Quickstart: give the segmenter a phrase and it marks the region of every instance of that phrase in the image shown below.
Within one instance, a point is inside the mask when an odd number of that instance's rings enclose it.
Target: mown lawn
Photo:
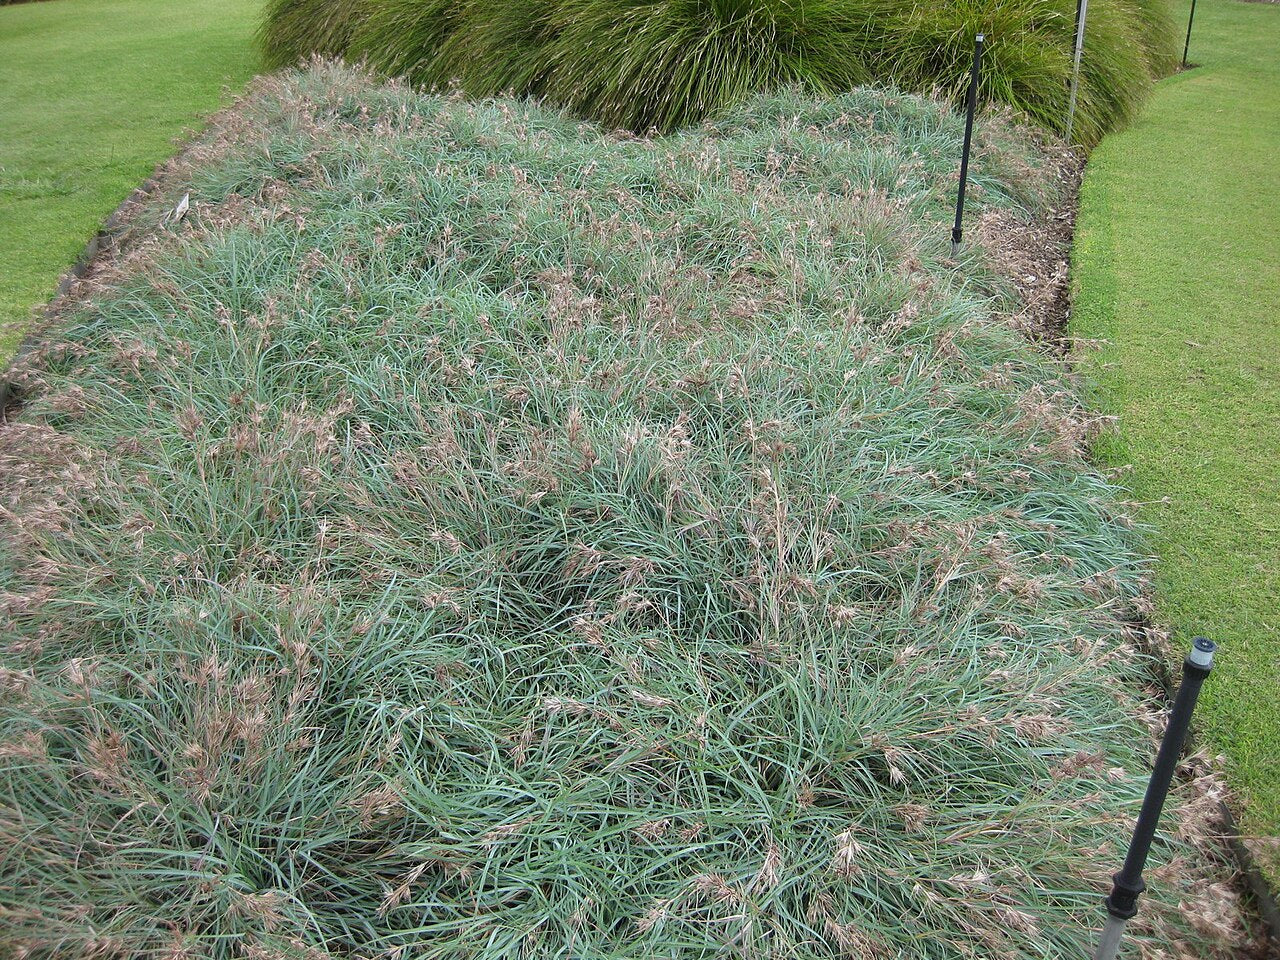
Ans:
[[[1078,286],[1076,336],[1110,341],[1088,363],[1121,427],[1102,449],[1108,462],[1134,465],[1129,481],[1155,534],[1158,617],[1181,641],[1200,631],[1224,643],[1219,674],[1205,691],[1201,721],[1212,747],[1226,753],[1248,830],[1272,839],[1280,834],[1280,490],[1276,467],[1280,460],[1280,267],[1280,57],[1280,9],[1273,5],[1201,0],[1190,56],[1201,67],[1163,82],[1140,123],[1103,143],[1090,161],[1083,188],[1075,264]],[[1280,878],[1274,840],[1269,843],[1272,878]]]
[[[7,357],[34,305],[49,299],[60,273],[68,267],[106,216],[157,164],[173,152],[172,139],[224,100],[227,87],[237,89],[256,71],[257,51],[251,39],[260,0],[60,0],[0,7],[0,221],[0,326],[15,328],[0,331],[0,359]]]

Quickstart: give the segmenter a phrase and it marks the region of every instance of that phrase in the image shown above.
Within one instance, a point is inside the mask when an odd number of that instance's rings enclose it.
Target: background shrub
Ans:
[[[348,52],[357,35],[362,33],[375,6],[374,0],[291,0],[287,3],[272,2],[268,7],[269,28],[266,32],[268,56],[276,64],[294,63],[311,56],[340,56]],[[386,65],[391,66],[395,61],[389,58]],[[388,58],[395,56],[387,49]]]
[[[237,960],[785,957],[1059,958],[1086,956],[1118,842],[1140,802],[1150,743],[1135,684],[1147,676],[1120,623],[1140,568],[1115,492],[1085,461],[1070,381],[992,309],[1015,306],[974,259],[949,260],[946,222],[962,122],[937,102],[865,89],[824,101],[785,91],[730,111],[710,127],[656,140],[619,139],[536,106],[425,96],[325,66],[268,81],[177,168],[149,223],[189,191],[192,207],[97,282],[25,375],[30,405],[0,439],[0,956]],[[1154,943],[1176,955],[1213,955],[1175,906],[1223,900],[1198,886],[1206,864],[1193,806],[1173,804],[1180,840],[1158,842],[1142,920]],[[1006,130],[983,126],[974,162],[974,208],[1037,209],[1046,199],[1033,152]]]
[[[458,80],[471,95],[488,96],[508,91],[544,97],[599,122],[636,131],[672,129],[704,119],[754,93],[796,82],[828,95],[874,80],[921,92],[939,90],[958,100],[965,92],[974,34],[984,31],[989,39],[982,93],[985,100],[1015,107],[1051,130],[1065,125],[1076,0],[969,0],[922,4],[905,0],[465,0],[271,0],[262,32],[269,62],[284,66],[309,53],[342,54],[429,88]],[[1078,142],[1093,144],[1104,131],[1128,121],[1147,91],[1152,76],[1171,68],[1176,54],[1167,0],[1096,0],[1091,6],[1077,117]]]

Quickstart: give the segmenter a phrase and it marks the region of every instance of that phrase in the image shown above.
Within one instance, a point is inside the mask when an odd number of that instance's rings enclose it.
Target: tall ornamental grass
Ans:
[[[923,3],[912,0],[379,0],[270,0],[261,34],[269,63],[286,66],[309,54],[340,54],[425,87],[443,87],[457,80],[473,96],[491,96],[506,92],[539,96],[613,128],[668,131],[712,117],[751,95],[798,83],[824,95],[834,95],[874,80],[921,92],[940,90],[957,101],[965,95],[975,33],[986,32],[989,47],[981,87],[983,100],[1016,108],[1047,129],[1062,131],[1066,122],[1077,0],[963,0]],[[1094,0],[1090,8],[1075,130],[1079,142],[1089,145],[1133,117],[1154,76],[1172,70],[1177,46],[1167,0]]]
[[[753,100],[706,128],[659,140],[620,139],[537,106],[424,96],[333,66],[264,81],[167,175],[167,199],[142,219],[154,232],[84,297],[22,373],[29,406],[0,433],[0,956],[35,958],[617,958],[1073,958],[1086,955],[1118,846],[1139,804],[1152,747],[1139,684],[1148,674],[1122,630],[1140,566],[1115,491],[1087,465],[1071,383],[1000,317],[1017,307],[976,257],[949,261],[945,223],[962,123],[939,103],[865,89],[825,101],[790,92]],[[1191,795],[1178,797],[1155,850],[1138,938],[1150,956],[1213,956],[1216,941],[1200,907],[1222,904]],[[1003,127],[982,128],[974,162],[977,201],[1026,215],[1046,201],[1035,152]],[[165,222],[164,209],[190,193],[185,219]]]

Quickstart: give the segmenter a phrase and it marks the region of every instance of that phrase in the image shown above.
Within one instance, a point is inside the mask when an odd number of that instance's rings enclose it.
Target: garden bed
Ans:
[[[618,137],[529,105],[432,97],[325,65],[263,82],[176,163],[141,209],[137,242],[72,292],[48,338],[18,369],[28,405],[0,434],[0,612],[5,617],[0,898],[7,952],[120,955],[509,957],[513,955],[919,957],[1084,956],[1143,788],[1155,715],[1142,698],[1153,667],[1125,638],[1144,569],[1116,491],[1087,464],[1088,429],[1066,371],[1007,320],[1026,306],[979,245],[949,259],[947,218],[963,124],[940,103],[867,89],[825,102],[786,92],[756,100],[708,127],[656,140]],[[1244,940],[1202,787],[1180,792],[1155,853],[1138,936],[1152,955],[1229,956]],[[1055,206],[1059,184],[1036,143],[994,122],[980,129],[971,186],[979,214],[1029,224]],[[165,217],[189,193],[185,219]]]

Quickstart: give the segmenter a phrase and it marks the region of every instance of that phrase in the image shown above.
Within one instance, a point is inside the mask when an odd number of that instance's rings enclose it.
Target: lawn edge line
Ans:
[[[1237,821],[1226,801],[1222,799],[1220,803],[1224,824],[1224,834],[1243,874],[1246,886],[1254,897],[1256,907],[1273,944],[1280,948],[1280,904],[1273,889],[1241,835]]]
[[[195,117],[170,142],[175,148],[173,153],[157,162],[150,173],[105,218],[86,243],[73,263],[61,273],[51,298],[31,310],[36,317],[26,325],[25,331],[0,370],[0,425],[7,422],[23,408],[22,388],[14,382],[13,372],[21,362],[43,346],[56,324],[60,313],[76,300],[77,287],[96,267],[125,250],[147,200],[157,196],[171,179],[170,175],[205,138],[217,118],[239,107],[250,94],[256,75],[239,94],[233,94],[219,106]],[[223,83],[222,95],[225,99],[232,90]],[[143,232],[148,235],[154,233],[154,227]]]
[[[37,319],[31,324],[13,351],[0,377],[0,422],[5,422],[22,407],[22,390],[12,379],[12,371],[20,362],[42,346],[47,339],[65,302],[75,291],[76,286],[102,261],[117,254],[125,248],[138,211],[145,201],[156,195],[164,184],[164,172],[170,165],[184,156],[189,148],[188,144],[171,157],[158,163],[153,171],[139,186],[134,188],[106,218],[86,243],[74,262],[60,276],[52,297],[36,310]]]
[[[1220,837],[1231,852],[1246,889],[1251,893],[1264,930],[1274,945],[1280,946],[1280,902],[1241,835],[1235,816],[1226,800],[1217,800],[1217,808],[1222,821],[1222,833]],[[1155,662],[1156,679],[1166,708],[1172,705],[1178,687],[1170,661],[1173,644],[1160,642],[1161,632],[1147,616],[1134,620],[1140,648]],[[1193,726],[1191,738],[1183,751],[1183,756],[1188,755],[1190,745],[1203,742]],[[1216,766],[1210,770],[1217,774]]]
[[[1089,180],[1089,162],[1085,163],[1080,184],[1070,262],[1069,294],[1071,299],[1067,341],[1072,367],[1081,378],[1085,401],[1103,414],[1117,418],[1109,436],[1099,438],[1107,446],[1101,450],[1096,439],[1089,454],[1094,466],[1117,468],[1132,462],[1120,419],[1123,405],[1121,385],[1105,381],[1105,351],[1115,347],[1119,335],[1116,303],[1120,280],[1116,261],[1114,223],[1104,202],[1110,185]],[[1263,927],[1273,944],[1280,948],[1280,887],[1273,885],[1244,840],[1231,800],[1243,807],[1228,775],[1219,769],[1220,780],[1228,788],[1228,798],[1219,801],[1224,840],[1235,861],[1245,888],[1252,894]],[[1180,660],[1171,640],[1161,643],[1161,628],[1168,628],[1170,638],[1183,625],[1159,616],[1159,593],[1153,574],[1146,576],[1142,592],[1150,602],[1150,611],[1135,622],[1147,653],[1157,663],[1157,676],[1167,705],[1172,703],[1176,688],[1172,667]],[[1094,348],[1080,347],[1070,335],[1071,325],[1083,319],[1093,327]],[[1193,78],[1194,69],[1189,67],[1161,80],[1160,87],[1180,85]],[[1081,243],[1080,223],[1087,199],[1094,212],[1085,243]],[[1090,306],[1082,313],[1077,307],[1087,289]],[[1197,724],[1192,730],[1192,737],[1198,737]]]

